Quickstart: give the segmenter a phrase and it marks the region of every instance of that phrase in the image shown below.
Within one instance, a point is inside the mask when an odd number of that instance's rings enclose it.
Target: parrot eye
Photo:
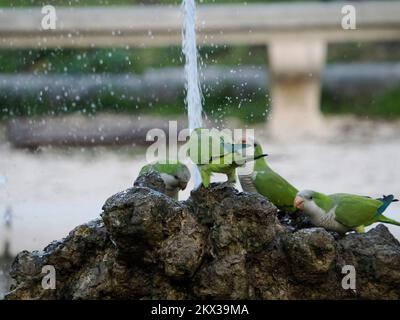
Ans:
[[[176,175],[174,175],[174,177],[175,179],[179,180],[179,177]]]

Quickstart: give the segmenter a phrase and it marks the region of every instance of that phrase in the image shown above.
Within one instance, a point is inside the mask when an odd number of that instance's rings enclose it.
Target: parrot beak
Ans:
[[[302,197],[298,196],[296,196],[294,202],[294,207],[300,210],[304,210],[304,199]]]

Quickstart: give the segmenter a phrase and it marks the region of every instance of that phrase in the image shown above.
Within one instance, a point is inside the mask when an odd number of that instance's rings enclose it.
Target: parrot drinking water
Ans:
[[[189,156],[194,163],[199,167],[202,183],[206,188],[210,183],[211,177],[213,173],[222,173],[227,175],[229,183],[236,183],[236,168],[244,165],[246,162],[251,160],[244,154],[244,150],[251,146],[244,143],[234,144],[228,134],[224,134],[223,132],[216,129],[209,129],[197,128],[192,133],[187,144]]]
[[[179,162],[178,161],[174,163],[166,161],[165,163],[158,161],[146,165],[141,168],[140,174],[146,173],[150,171],[154,171],[158,172],[163,180],[166,187],[166,194],[174,199],[178,199],[178,192],[185,189],[189,180],[191,176],[190,172],[186,165]]]
[[[294,206],[294,200],[298,191],[298,190],[282,177],[270,168],[265,158],[259,156],[264,154],[261,145],[255,141],[254,146],[254,159],[256,159],[254,163],[254,169],[252,173],[248,175],[239,175],[239,180],[244,191],[254,193],[258,193],[264,196],[278,208],[283,211],[290,213],[294,212],[297,210]]]

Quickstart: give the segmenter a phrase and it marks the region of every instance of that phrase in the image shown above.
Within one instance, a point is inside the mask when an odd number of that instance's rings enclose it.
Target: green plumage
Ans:
[[[263,157],[255,160],[254,170],[253,174],[249,176],[239,176],[239,177],[243,190],[249,192],[257,192],[269,199],[273,204],[281,210],[291,213],[295,211],[294,205],[294,200],[298,190],[282,177],[271,169]],[[264,152],[259,144],[255,144],[254,154],[254,158],[256,158]]]
[[[334,194],[330,196],[333,201],[333,205],[336,206],[335,215],[335,219],[346,226],[354,228],[360,226],[367,226],[375,222],[375,218],[378,210],[382,203],[381,201],[361,196],[346,194]]]
[[[380,199],[373,199],[368,197],[343,193],[328,195],[313,191],[307,190],[298,193],[297,202],[302,204],[304,212],[310,216],[312,222],[316,225],[340,232],[344,232],[352,230],[362,231],[365,227],[377,222],[387,223],[400,226],[399,222],[382,215],[391,202],[396,201],[392,195],[384,197]]]
[[[187,166],[179,162],[175,163],[169,163],[167,160],[166,163],[155,162],[153,163],[148,164],[142,167],[141,171],[140,169],[140,174],[146,173],[152,170],[153,170],[160,173],[164,173],[172,175],[178,174],[177,173],[182,170],[187,170]]]
[[[383,215],[383,210],[380,214],[380,209],[382,206],[386,206],[385,202],[379,199],[374,199],[362,196],[347,194],[334,194],[330,196],[333,200],[335,206],[337,206],[335,212],[335,219],[346,226],[354,228],[361,226],[368,226],[377,222],[382,222],[396,225],[400,225],[400,223]]]
[[[202,180],[202,184],[206,187],[208,187],[213,173],[221,173],[226,174],[230,183],[235,183],[236,179],[236,168],[245,164],[246,160],[245,156],[241,152],[250,145],[242,144],[233,144],[230,137],[217,129],[208,129],[198,128],[193,131],[187,145],[190,159],[198,166]]]
[[[190,172],[185,164],[175,161],[168,161],[162,162],[159,161],[144,165],[140,171],[140,174],[143,174],[152,171],[158,172],[163,180],[166,188],[166,194],[175,199],[178,199],[178,195],[179,191],[185,189],[190,178]]]

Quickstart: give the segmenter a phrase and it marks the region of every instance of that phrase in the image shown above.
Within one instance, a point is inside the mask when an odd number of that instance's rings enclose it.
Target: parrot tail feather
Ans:
[[[382,202],[382,204],[377,211],[377,214],[378,216],[382,214],[392,202],[395,202],[399,200],[395,199],[393,195],[384,195],[382,196],[384,197],[376,199]]]
[[[388,223],[394,225],[400,226],[400,222],[397,221],[389,218],[383,215],[382,215],[378,218],[378,222]]]

